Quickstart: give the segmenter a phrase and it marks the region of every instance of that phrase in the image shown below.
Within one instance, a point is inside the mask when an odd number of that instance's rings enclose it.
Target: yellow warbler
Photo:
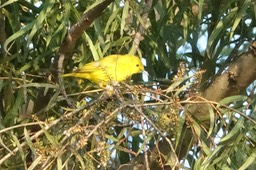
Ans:
[[[62,77],[73,76],[73,77],[84,78],[89,80],[99,85],[100,86],[105,86],[109,84],[111,84],[115,82],[120,82],[125,80],[135,73],[141,73],[144,69],[144,67],[141,61],[138,57],[132,55],[126,54],[128,55],[121,55],[115,54],[117,55],[110,55],[99,60],[86,64],[76,71],[75,72],[62,75]]]

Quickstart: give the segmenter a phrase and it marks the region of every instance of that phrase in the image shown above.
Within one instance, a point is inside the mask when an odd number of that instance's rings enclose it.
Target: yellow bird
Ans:
[[[143,72],[144,68],[144,67],[141,61],[138,57],[132,55],[126,54],[128,55],[120,55],[116,54],[114,55],[110,55],[103,58],[97,61],[91,62],[87,64],[86,64],[79,69],[72,73],[64,74],[61,76],[64,77],[70,76],[87,79],[97,84],[101,87],[104,86],[118,82],[121,82],[129,78],[134,74]]]

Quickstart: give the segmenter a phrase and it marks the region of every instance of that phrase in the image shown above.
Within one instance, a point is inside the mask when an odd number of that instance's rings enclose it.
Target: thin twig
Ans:
[[[85,137],[88,138],[100,127],[105,123],[107,123],[111,120],[112,120],[113,115],[114,115],[119,111],[128,106],[124,105],[122,106],[121,106],[117,108],[111,113],[106,117],[107,118],[103,120],[95,126],[93,130],[89,131],[91,132]]]
[[[136,105],[128,105],[128,106],[133,108],[137,111],[156,129],[159,133],[168,143],[171,149],[171,152],[173,152],[175,157],[175,166],[173,167],[177,167],[178,166],[179,168],[179,160],[176,154],[175,155],[175,150],[172,143],[169,138],[168,139],[161,130],[148,118]]]
[[[148,139],[146,137],[145,127],[144,120],[144,116],[141,116],[141,120],[142,132],[144,142],[143,143],[144,158],[146,170],[150,170],[148,159],[148,154],[147,149],[146,145],[147,146],[146,140],[144,139]]]
[[[83,106],[65,115],[64,115],[60,118],[55,120],[48,125],[45,123],[40,123],[45,125],[44,129],[40,130],[30,137],[31,141],[37,138],[45,132],[45,130],[47,130],[58,124],[61,121],[67,117],[71,117],[75,114],[80,112],[85,109],[87,109],[96,103],[100,100],[104,99],[105,95],[104,92],[98,99]],[[19,147],[23,147],[26,146],[27,142],[25,140],[24,142],[20,144],[20,146],[13,149],[12,151],[14,153],[10,153],[6,154],[1,160],[0,158],[0,165],[3,164],[5,160],[6,160],[10,157],[15,153],[19,151]],[[23,125],[19,125],[15,126],[15,128],[20,127],[24,127],[24,123]],[[33,124],[41,124],[37,122],[36,122]],[[30,125],[34,123],[30,123],[26,125]],[[13,127],[9,127],[9,129],[13,129]],[[0,131],[0,132],[4,130],[4,129]]]
[[[0,129],[0,134],[8,131],[14,129],[22,127],[31,126],[42,124],[47,125],[45,122],[40,121],[38,122],[24,123],[25,124],[16,125],[2,129],[1,131]]]
[[[63,69],[63,60],[71,57],[75,46],[75,44],[78,38],[80,38],[84,31],[90,27],[93,21],[100,16],[110,3],[114,2],[114,0],[105,0],[84,14],[80,20],[80,21],[73,25],[68,32],[68,33],[65,39],[61,45],[58,53],[60,58],[55,60],[53,65],[55,70],[58,70],[60,74]]]

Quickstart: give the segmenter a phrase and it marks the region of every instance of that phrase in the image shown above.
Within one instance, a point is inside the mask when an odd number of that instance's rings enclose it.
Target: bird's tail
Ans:
[[[62,74],[61,77],[67,77],[74,76],[74,73],[69,73],[65,74]]]

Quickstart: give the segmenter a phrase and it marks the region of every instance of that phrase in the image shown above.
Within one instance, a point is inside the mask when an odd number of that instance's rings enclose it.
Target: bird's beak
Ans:
[[[142,66],[140,69],[142,73],[144,70],[144,66],[142,64]]]

